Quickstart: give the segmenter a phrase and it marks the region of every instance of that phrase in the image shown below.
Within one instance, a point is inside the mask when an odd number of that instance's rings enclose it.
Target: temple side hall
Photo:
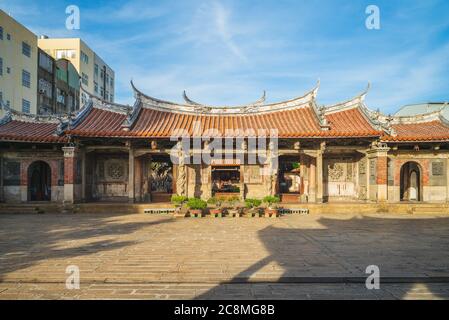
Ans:
[[[278,195],[284,204],[336,202],[385,203],[417,202],[441,203],[449,201],[448,159],[449,149],[449,124],[442,114],[445,105],[428,113],[415,115],[388,116],[367,107],[365,101],[367,90],[347,101],[322,107],[317,102],[318,85],[302,96],[286,101],[267,103],[265,93],[259,100],[240,106],[211,106],[193,101],[184,91],[184,103],[175,103],[154,98],[140,91],[132,83],[135,99],[134,106],[114,104],[91,96],[83,108],[75,114],[58,116],[34,116],[7,109],[5,116],[0,121],[0,201],[7,203],[50,202],[59,203],[108,202],[133,203],[168,203],[173,194],[206,199],[217,196],[260,199],[268,195]],[[226,137],[226,148],[211,150],[212,138]],[[268,132],[266,144],[260,144],[257,137]],[[205,157],[212,161],[203,161]]]

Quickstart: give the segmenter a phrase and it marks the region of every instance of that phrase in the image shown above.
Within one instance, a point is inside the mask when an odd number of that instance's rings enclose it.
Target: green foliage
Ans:
[[[257,207],[259,207],[261,205],[262,201],[258,199],[249,199],[249,198],[245,200],[245,204],[246,208],[251,209]]]
[[[239,203],[240,199],[238,196],[232,196],[227,199],[227,204],[228,202],[231,206],[235,206],[238,201]]]
[[[293,169],[298,169],[300,166],[301,165],[297,162],[293,162],[292,165]]]
[[[210,205],[212,205],[216,207],[220,207],[223,201],[224,200],[219,197],[213,197],[209,199],[208,199],[207,203]]]
[[[196,210],[202,210],[206,208],[207,206],[207,202],[201,199],[197,198],[189,198],[187,202],[187,206],[189,209]]]
[[[268,204],[269,208],[270,207],[274,204],[276,204],[280,202],[280,198],[276,196],[267,196],[263,198],[263,202]]]
[[[172,203],[177,206],[182,206],[186,201],[187,203],[188,198],[185,196],[176,195],[172,195],[171,200]]]

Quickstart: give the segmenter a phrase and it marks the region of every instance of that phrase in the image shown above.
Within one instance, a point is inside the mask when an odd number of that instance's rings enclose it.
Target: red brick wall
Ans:
[[[74,184],[75,168],[75,158],[73,157],[65,157],[64,160],[64,184]]]
[[[383,157],[378,157],[376,163],[377,161],[377,167],[376,169],[377,173],[376,182],[379,186],[379,184],[383,184],[386,185],[388,181],[387,162],[387,157],[385,156],[381,156]]]
[[[428,186],[429,184],[429,174],[430,176],[429,170],[430,160],[428,159],[395,159],[394,162],[395,162],[394,167],[394,185],[396,186],[400,186],[400,179],[401,169],[404,164],[408,162],[415,162],[419,164],[421,179],[422,185],[424,186]]]
[[[27,186],[29,177],[28,176],[28,172],[29,166],[33,163],[37,161],[42,161],[46,163],[50,166],[51,172],[51,186],[57,186],[58,184],[58,160],[35,159],[34,159],[27,159],[21,161],[21,183],[19,183],[23,186]]]

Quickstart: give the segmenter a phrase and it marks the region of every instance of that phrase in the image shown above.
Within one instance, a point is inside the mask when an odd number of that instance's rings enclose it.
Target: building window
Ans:
[[[110,94],[110,102],[114,102],[114,98],[113,94]]]
[[[0,26],[0,40],[3,40],[3,27]]]
[[[11,40],[11,35],[9,34],[7,34],[7,40]]]
[[[61,104],[65,104],[65,95],[64,91],[60,90],[62,89],[57,88],[57,93],[56,98],[57,102]]]
[[[25,56],[30,57],[31,57],[31,46],[28,44],[24,42],[22,42],[22,52]]]
[[[82,83],[87,86],[88,86],[88,75],[87,75],[83,73],[82,74]]]
[[[25,70],[22,70],[22,85],[25,87],[30,88],[31,84],[31,76],[29,72]]]
[[[82,50],[81,53],[81,59],[84,63],[88,64],[89,62],[89,58]]]
[[[22,99],[22,112],[25,113],[30,113],[30,102],[28,100]]]
[[[94,89],[95,93],[98,93],[98,83],[94,81]]]
[[[8,68],[7,66],[6,70],[7,74],[10,74],[11,71],[9,66]]]
[[[53,61],[51,57],[50,57],[46,54],[42,52],[39,52],[39,67],[46,70],[47,72],[52,73],[53,73]]]
[[[39,78],[38,85],[39,93],[46,96],[47,98],[51,99],[53,95],[52,88],[52,84],[48,81],[42,78],[40,80]]]
[[[76,57],[76,51],[71,49],[68,49],[64,50],[56,50],[56,58],[59,59],[65,58],[66,59],[75,59]]]
[[[0,90],[0,111],[3,107],[3,94]]]
[[[105,74],[104,70],[101,70],[101,72],[100,76],[102,80],[104,79],[105,75]]]
[[[3,74],[3,60],[0,56],[0,76],[4,75]]]
[[[94,69],[94,74],[95,78],[98,78],[98,67],[99,69],[98,64],[95,64]]]
[[[101,97],[104,97],[104,88],[102,87],[100,87],[100,93]]]
[[[110,85],[112,89],[114,86],[114,80],[111,76],[110,81]]]

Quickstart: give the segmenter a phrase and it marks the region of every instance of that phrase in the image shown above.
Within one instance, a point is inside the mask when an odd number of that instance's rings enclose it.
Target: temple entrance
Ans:
[[[31,164],[28,169],[28,193],[30,201],[51,201],[51,168],[46,162],[42,161],[36,161]]]
[[[148,167],[149,173],[149,183],[148,181],[151,197],[151,202],[170,202],[174,190],[173,167],[172,163],[168,156],[157,156],[153,155],[150,162]]]
[[[213,196],[226,198],[234,196],[240,197],[240,189],[241,177],[240,166],[236,165],[213,165],[211,171],[212,169],[212,192]]]
[[[279,157],[279,172],[278,176],[279,182],[279,193],[281,197],[281,201],[285,203],[294,202],[292,203],[299,202],[299,197],[301,193],[301,184],[302,182],[300,174],[300,164],[297,159],[297,157]]]
[[[407,162],[401,167],[400,178],[400,197],[401,201],[421,201],[421,171],[418,163],[414,162]]]
[[[323,190],[323,196],[325,201],[347,201],[356,199],[357,195],[355,185],[354,157],[350,156],[335,156],[324,159],[323,178],[324,189]]]

